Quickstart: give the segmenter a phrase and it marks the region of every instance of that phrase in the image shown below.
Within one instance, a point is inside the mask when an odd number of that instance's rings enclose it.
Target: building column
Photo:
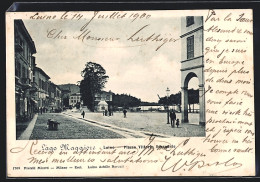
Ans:
[[[180,88],[182,89],[181,95],[182,99],[182,107],[181,111],[182,115],[182,123],[186,123],[190,122],[188,120],[188,89],[189,88],[185,87]]]
[[[200,84],[202,85],[199,85],[199,97],[200,113],[200,117],[199,124],[203,126],[205,126],[205,93],[204,84]]]

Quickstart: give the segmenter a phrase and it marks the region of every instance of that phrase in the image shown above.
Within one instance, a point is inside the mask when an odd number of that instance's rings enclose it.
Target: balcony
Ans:
[[[34,92],[38,91],[38,86],[36,82],[31,82],[31,86],[32,86],[30,90],[30,92]]]
[[[18,84],[19,84],[20,77],[19,79],[19,77],[15,75],[15,83]]]
[[[31,82],[32,81],[28,78],[22,78],[20,79],[23,89],[27,89],[32,87]]]
[[[15,43],[15,51],[19,52],[23,51],[23,49],[22,45],[18,44],[20,43]]]

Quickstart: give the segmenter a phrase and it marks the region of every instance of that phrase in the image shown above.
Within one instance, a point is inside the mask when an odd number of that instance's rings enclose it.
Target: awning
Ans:
[[[31,101],[35,103],[36,104],[39,102],[31,98]]]

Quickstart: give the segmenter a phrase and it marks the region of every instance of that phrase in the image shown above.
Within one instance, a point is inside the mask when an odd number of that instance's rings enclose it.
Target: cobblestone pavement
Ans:
[[[152,133],[159,136],[164,137],[174,136],[181,137],[190,137],[195,136],[193,137],[205,136],[205,127],[199,126],[198,124],[199,114],[189,114],[190,122],[189,124],[180,124],[179,128],[173,128],[169,125],[171,124],[167,124],[167,117],[166,113],[158,113],[154,112],[154,113],[150,112],[144,113],[130,113],[132,112],[127,113],[127,118],[123,118],[123,113],[114,113],[113,116],[105,116],[101,113],[92,113],[88,112],[85,116],[85,120],[90,121],[94,121],[102,125],[115,126],[119,128],[130,129],[136,131],[136,135],[144,134],[148,135]],[[62,114],[78,118],[82,117],[79,112],[71,112],[69,111]],[[177,118],[181,119],[180,113],[177,113]]]
[[[75,112],[67,111],[69,112],[57,113],[49,113],[39,114],[30,138],[31,139],[90,139],[123,138],[138,138],[145,137],[149,136],[153,134],[159,137],[192,137],[205,136],[205,127],[200,126],[195,124],[182,124],[177,128],[172,128],[167,122],[166,117],[166,113],[127,113],[127,118],[124,118],[122,113],[116,113],[112,116],[105,116],[101,113],[86,113],[84,120],[79,112]],[[56,119],[59,123],[57,131],[51,131],[47,129],[47,122],[48,118]],[[181,115],[177,112],[177,119]],[[195,118],[198,116],[196,115],[189,118]]]
[[[40,139],[38,140],[45,139],[95,139],[116,138],[124,138],[124,136],[120,135],[117,133],[107,130],[103,128],[97,127],[87,123],[82,122],[76,119],[68,117],[62,114],[58,113],[44,113],[43,115],[39,114],[30,138],[31,140],[34,139]],[[60,124],[57,131],[53,131],[47,130],[47,122],[48,118],[51,118],[56,120],[61,123]]]

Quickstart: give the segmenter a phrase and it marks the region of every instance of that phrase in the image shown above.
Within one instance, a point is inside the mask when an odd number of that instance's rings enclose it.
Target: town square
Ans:
[[[16,140],[32,140],[37,139],[41,140],[58,139],[102,139],[125,138],[142,138],[150,136],[156,136],[165,138],[178,137],[198,137],[205,136],[205,110],[202,39],[203,22],[202,17],[186,16],[188,17],[175,18],[172,24],[178,28],[179,35],[157,33],[149,32],[150,25],[141,26],[135,33],[129,33],[125,43],[118,38],[112,47],[107,43],[102,43],[107,39],[95,38],[88,35],[91,31],[85,23],[80,30],[86,40],[79,43],[85,44],[91,52],[93,59],[86,59],[79,64],[75,61],[85,55],[90,55],[81,48],[74,50],[78,55],[73,57],[74,52],[69,50],[68,37],[59,38],[63,32],[56,29],[48,29],[46,37],[38,38],[33,20],[14,20],[15,62]],[[168,48],[169,44],[178,45],[181,52],[169,56]],[[129,42],[134,43],[145,42],[149,44],[158,42],[151,52],[149,48],[143,48],[146,44],[125,45]],[[143,51],[147,51],[147,55],[137,54],[130,54],[142,47]],[[100,19],[92,22],[93,26],[100,27]],[[58,50],[47,53],[52,48]],[[165,30],[170,30],[169,26],[165,26]],[[158,56],[152,55],[161,51]],[[158,24],[158,20],[150,20]],[[55,25],[52,21],[49,26]],[[40,33],[44,28],[39,28]],[[65,22],[62,26],[68,26]],[[145,59],[141,63],[139,59]],[[189,82],[193,83],[192,87]]]

